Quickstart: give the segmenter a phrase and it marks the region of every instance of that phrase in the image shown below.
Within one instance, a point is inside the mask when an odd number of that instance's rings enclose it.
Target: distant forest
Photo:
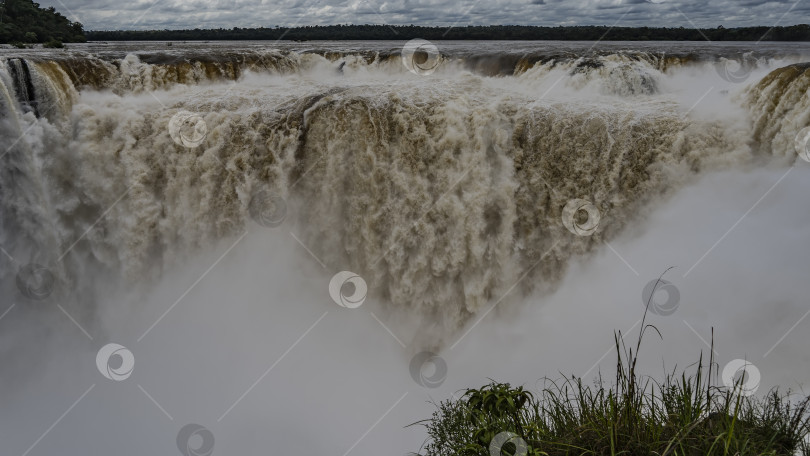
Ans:
[[[580,40],[649,41],[759,41],[810,41],[810,24],[781,27],[754,27],[701,29],[654,27],[561,26],[554,27],[505,25],[446,27],[368,25],[341,25],[263,28],[199,29],[188,30],[114,31],[89,31],[85,34],[89,40],[100,41],[133,40],[303,40],[406,40],[416,38],[432,40]]]
[[[40,8],[39,4],[29,0],[6,0],[0,4],[0,43],[15,43],[21,45],[25,43],[44,43],[59,47],[64,42],[85,42],[85,38],[82,24],[78,22],[72,22],[53,8]]]

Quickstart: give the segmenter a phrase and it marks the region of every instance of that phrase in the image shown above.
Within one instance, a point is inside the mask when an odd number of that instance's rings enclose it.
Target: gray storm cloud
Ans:
[[[501,24],[556,26],[563,25],[668,26],[712,28],[722,25],[726,27],[764,25],[791,25],[805,22],[810,14],[810,5],[784,0],[762,1],[742,0],[690,1],[632,0],[506,0],[485,1],[475,0],[279,0],[211,0],[205,1],[161,0],[121,3],[108,0],[44,0],[41,5],[54,7],[71,19],[81,21],[88,30],[225,28],[236,27],[261,27],[338,24],[373,24],[443,26]]]

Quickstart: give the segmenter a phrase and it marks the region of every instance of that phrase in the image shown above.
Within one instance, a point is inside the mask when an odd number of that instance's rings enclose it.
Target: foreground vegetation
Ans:
[[[38,3],[28,0],[6,0],[0,4],[0,43],[12,43],[22,47],[27,43],[45,43],[50,47],[61,47],[63,42],[86,42],[84,35],[82,23],[71,21],[51,7],[47,8],[40,8]]]
[[[679,27],[619,27],[597,26],[565,26],[551,27],[504,25],[444,27],[369,25],[333,25],[293,27],[212,29],[135,31],[131,30],[105,31],[87,31],[88,39],[96,41],[135,40],[406,40],[416,38],[432,40],[604,40],[620,41],[624,40],[641,41],[652,40],[675,41],[787,41],[810,41],[810,24],[792,26],[724,28],[720,27],[702,30]]]
[[[537,397],[522,388],[494,382],[480,389],[470,389],[458,400],[441,402],[430,420],[418,422],[427,428],[428,440],[420,453],[426,456],[575,455],[742,456],[749,455],[810,455],[807,436],[810,431],[810,397],[797,402],[773,389],[762,398],[741,394],[743,377],[731,388],[713,386],[717,370],[712,355],[705,366],[702,354],[691,375],[670,373],[661,383],[636,374],[636,363],[644,329],[635,348],[627,351],[620,335],[616,336],[617,372],[614,384],[606,386],[600,377],[593,388],[585,385],[578,378],[550,381]],[[641,325],[646,330],[655,327]]]

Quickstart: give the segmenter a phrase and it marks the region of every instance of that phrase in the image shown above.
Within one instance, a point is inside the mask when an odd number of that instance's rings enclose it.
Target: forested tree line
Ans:
[[[16,43],[22,45],[26,43],[46,43],[52,46],[61,46],[61,42],[82,42],[86,41],[82,24],[78,22],[73,22],[58,12],[53,7],[41,8],[39,4],[29,0],[6,0],[0,3],[0,43]]]
[[[448,27],[369,25],[335,25],[305,26],[290,28],[277,27],[214,29],[164,30],[133,31],[129,30],[107,31],[89,31],[85,34],[89,40],[100,41],[133,40],[406,40],[414,38],[422,38],[430,40],[584,40],[645,41],[649,40],[678,41],[810,41],[810,23],[790,26],[769,27],[765,26],[732,28],[694,29],[679,27],[619,27],[597,26],[566,26],[550,27],[507,25]]]

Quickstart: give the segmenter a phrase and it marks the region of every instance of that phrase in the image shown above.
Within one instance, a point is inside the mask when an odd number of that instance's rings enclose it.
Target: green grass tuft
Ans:
[[[627,364],[619,355],[617,383],[606,387],[600,377],[593,387],[584,385],[581,378],[571,378],[557,382],[549,380],[538,397],[520,387],[494,382],[479,389],[468,389],[460,399],[441,402],[431,418],[420,423],[426,426],[429,438],[422,454],[426,456],[472,455],[490,456],[489,445],[497,434],[507,431],[517,435],[526,443],[528,455],[669,455],[675,456],[738,455],[810,455],[810,449],[805,439],[810,429],[809,397],[796,403],[774,389],[761,398],[743,396],[728,388],[712,386],[707,372],[711,365],[703,366],[701,357],[695,375],[667,375],[663,383],[657,383],[649,378],[642,379],[635,376],[634,362]],[[506,443],[501,454],[514,455],[515,443]]]
[[[615,335],[617,365],[615,381],[606,386],[600,374],[592,387],[583,384],[582,379],[573,377],[554,381],[546,379],[545,386],[537,397],[522,387],[493,382],[479,389],[467,389],[460,399],[440,402],[431,419],[414,423],[426,426],[428,438],[420,453],[425,456],[500,456],[489,452],[495,435],[506,432],[523,440],[511,439],[501,447],[501,455],[596,455],[600,456],[629,455],[685,456],[810,455],[807,438],[810,431],[810,397],[796,401],[774,389],[760,398],[739,394],[743,379],[733,388],[715,386],[718,368],[711,355],[705,365],[703,354],[689,372],[668,373],[662,382],[636,374],[636,364],[645,330],[657,328],[643,323],[635,349],[626,349],[620,333]]]

